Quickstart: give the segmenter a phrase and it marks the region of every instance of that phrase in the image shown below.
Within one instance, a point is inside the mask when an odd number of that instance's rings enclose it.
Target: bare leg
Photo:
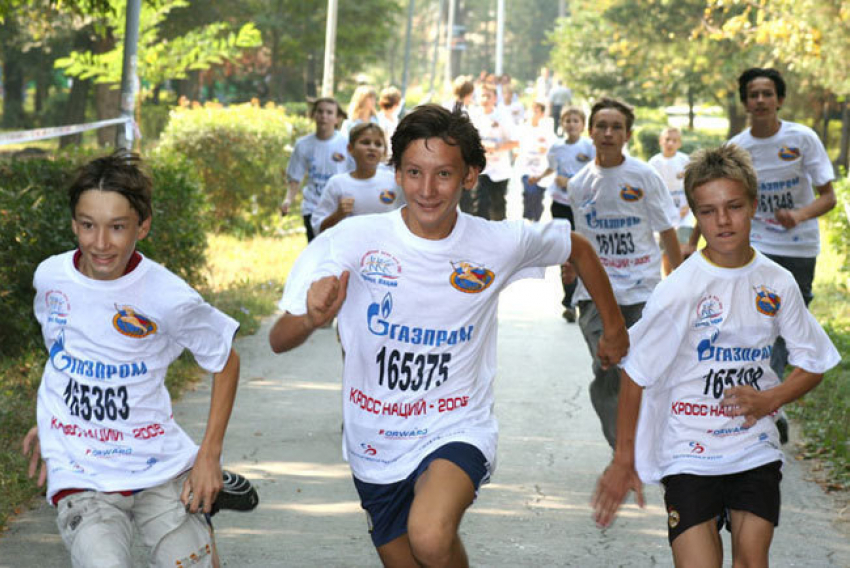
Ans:
[[[767,568],[769,564],[769,550],[774,530],[773,523],[750,512],[738,510],[731,510],[729,514],[732,534],[732,550],[733,568]]]
[[[383,565],[388,568],[421,568],[414,558],[411,549],[408,535],[404,534],[384,545],[376,548]]]
[[[688,529],[675,538],[672,544],[672,549],[675,566],[679,568],[721,568],[723,556],[722,543],[717,527],[716,519],[712,519]]]

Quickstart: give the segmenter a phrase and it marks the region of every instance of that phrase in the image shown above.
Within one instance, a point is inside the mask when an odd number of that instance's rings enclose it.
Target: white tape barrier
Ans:
[[[126,132],[126,138],[131,141],[135,135],[140,138],[135,123],[131,118],[123,117],[90,123],[37,129],[22,131],[0,133],[0,145],[24,143],[33,141],[70,135],[114,125],[124,124]]]

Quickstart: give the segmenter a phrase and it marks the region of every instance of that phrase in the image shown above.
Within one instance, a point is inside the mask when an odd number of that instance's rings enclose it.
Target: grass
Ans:
[[[241,240],[230,236],[210,235],[208,241],[208,285],[200,291],[208,301],[241,322],[240,336],[252,335],[259,327],[262,318],[275,312],[285,279],[295,259],[305,244],[304,236],[299,234],[282,238],[258,237]],[[35,424],[35,401],[45,359],[44,351],[39,347],[21,358],[0,360],[0,530],[5,527],[10,516],[17,514],[38,495],[44,493],[27,475],[27,462],[20,453],[21,441],[31,426]],[[170,366],[166,381],[171,397],[176,399],[192,384],[204,375],[190,354],[185,353]]]

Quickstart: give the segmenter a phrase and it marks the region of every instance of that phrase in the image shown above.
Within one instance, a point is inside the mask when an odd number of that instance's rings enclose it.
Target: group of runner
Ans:
[[[281,209],[286,213],[305,178],[302,214],[310,243],[289,274],[269,341],[274,352],[293,350],[336,317],[343,354],[343,446],[379,557],[386,566],[467,566],[469,562],[457,531],[464,514],[494,470],[498,434],[494,410],[498,294],[512,282],[560,264],[564,282],[578,281],[571,300],[594,363],[590,397],[615,457],[600,479],[593,500],[596,522],[606,527],[631,489],[642,503],[641,482],[664,483],[672,555],[678,566],[719,566],[723,560],[718,530],[725,523],[732,531],[735,565],[767,566],[770,541],[778,521],[782,452],[774,418],[783,405],[807,393],[841,357],[807,309],[818,246],[817,217],[834,206],[831,168],[822,145],[810,129],[778,119],[786,88],[776,70],[754,68],[740,75],[740,94],[753,125],[727,145],[698,152],[681,172],[675,130],[664,131],[659,170],[624,153],[635,120],[631,107],[620,99],[600,98],[588,113],[589,140],[581,138],[586,114],[569,106],[559,116],[566,138],[548,148],[546,168],[529,171],[523,185],[536,193],[541,176],[554,173],[559,209],[571,209],[548,224],[504,219],[502,182],[516,138],[500,138],[508,118],[495,118],[498,97],[511,101],[509,88],[481,88],[481,110],[472,110],[462,81],[451,107],[420,105],[393,126],[389,167],[381,163],[388,150],[386,131],[367,114],[374,91],[354,98],[347,137],[336,130],[343,112],[334,99],[318,99],[310,107],[317,131],[297,141],[288,169],[289,191]],[[132,155],[118,154],[87,164],[70,190],[73,225],[80,248],[43,262],[35,275],[35,306],[49,355],[38,399],[38,438],[47,465],[48,499],[59,508],[59,527],[75,566],[127,565],[134,523],[152,552],[152,565],[215,565],[216,555],[208,517],[221,487],[221,445],[235,394],[239,361],[231,345],[237,326],[168,271],[134,250],[150,229],[151,184]],[[215,376],[209,423],[199,450],[174,422],[163,380],[165,369],[185,346]],[[781,336],[794,369],[785,380],[772,368]],[[545,109],[533,108],[528,125],[539,127]],[[668,259],[668,277],[662,282],[661,242]],[[692,211],[698,230],[683,230]],[[701,234],[707,245],[697,253],[692,247]],[[399,430],[413,433],[401,440],[386,435]]]

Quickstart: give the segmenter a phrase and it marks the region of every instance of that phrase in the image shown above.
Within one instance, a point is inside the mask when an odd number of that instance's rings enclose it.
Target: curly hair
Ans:
[[[754,67],[746,70],[739,76],[738,81],[739,93],[740,101],[745,104],[747,99],[747,87],[750,82],[757,78],[763,77],[769,79],[773,82],[778,99],[784,99],[786,95],[786,84],[779,71],[773,68],[762,68]]]

